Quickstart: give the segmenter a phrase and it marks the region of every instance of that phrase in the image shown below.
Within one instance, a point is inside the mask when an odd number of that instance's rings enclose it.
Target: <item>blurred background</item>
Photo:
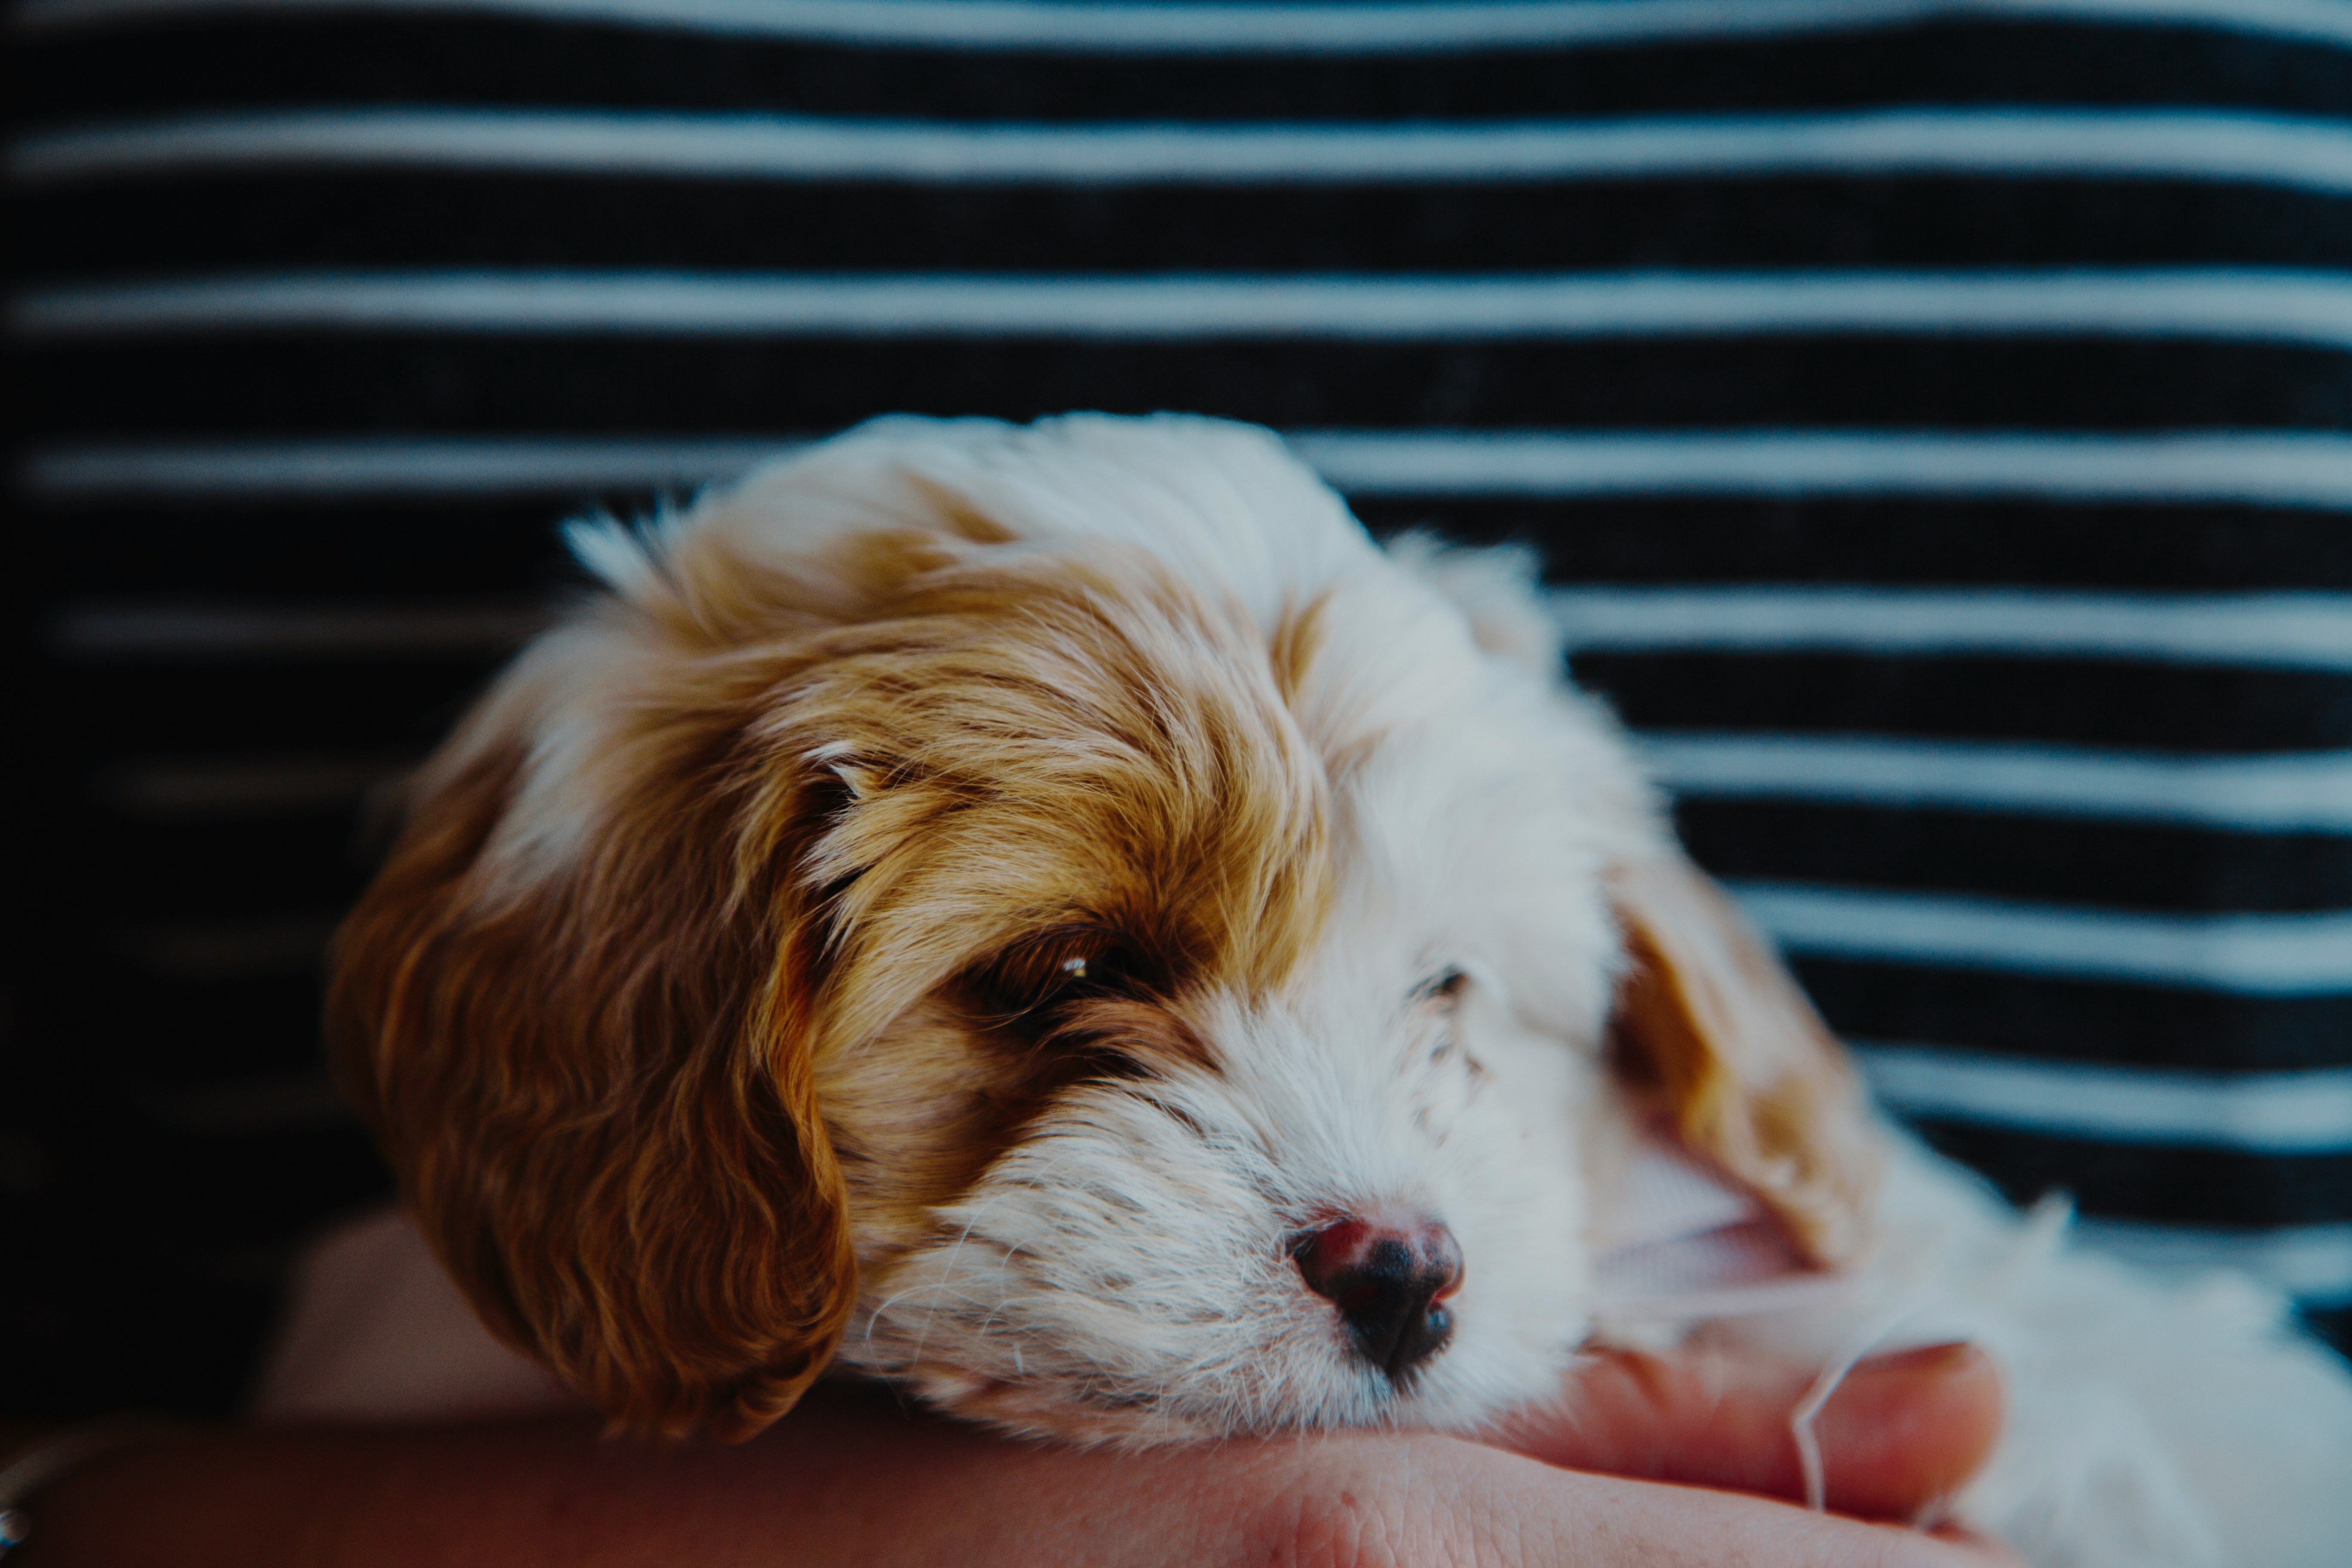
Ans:
[[[2090,1240],[2174,1270],[2238,1268],[2283,1289],[2342,1344],[2352,1323],[2352,9],[2344,0],[1560,0],[1557,3],[1070,5],[1010,0],[27,0],[8,12],[11,487],[0,1106],[0,1415],[236,1406],[294,1249],[388,1184],[318,1063],[320,945],[370,870],[369,807],[578,578],[554,525],[589,507],[635,511],[872,414],[1202,410],[1280,427],[1379,531],[1416,524],[1543,550],[1581,679],[1637,730],[1692,847],[1777,939],[1895,1111],[2021,1200],[2070,1190]]]

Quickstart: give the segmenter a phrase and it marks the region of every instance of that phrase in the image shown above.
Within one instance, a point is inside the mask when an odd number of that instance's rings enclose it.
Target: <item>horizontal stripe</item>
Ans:
[[[1992,899],[2163,914],[2284,914],[2352,910],[2352,833],[2274,832],[2250,834],[2178,826],[2024,814],[1996,809],[1900,807],[1784,800],[1730,800],[1683,795],[1674,803],[1673,822],[1685,848],[1717,877]]]
[[[1664,499],[1510,500],[1377,498],[1357,495],[1352,507],[1378,537],[1417,527],[1465,542],[1517,542],[1538,550],[1557,584],[1822,584],[2215,592],[2352,588],[2352,513],[2200,504],[2057,503],[2035,500]],[[203,598],[313,600],[539,595],[572,577],[551,520],[588,506],[631,517],[694,487],[676,477],[660,485],[583,485],[509,493],[310,497],[267,492],[32,499],[16,492],[44,542],[44,598],[57,604]]]
[[[101,773],[94,783],[98,797],[130,817],[159,822],[198,822],[211,826],[220,817],[350,809],[369,793],[394,782],[417,763],[415,755],[372,753],[362,755],[271,756],[228,759],[153,759],[119,766]]]
[[[1534,545],[1563,580],[1684,582],[1694,569],[1721,580],[1882,581],[1897,587],[1976,580],[2004,588],[2045,571],[2057,590],[2101,584],[2110,559],[2114,576],[2167,592],[2206,580],[2253,588],[2304,580],[2352,589],[2352,533],[2340,513],[2190,507],[2063,506],[2019,502],[1666,501],[1514,503],[1381,501],[1357,498],[1357,510],[1379,534],[1412,525],[1466,541],[1510,539]],[[37,505],[47,552],[47,597],[60,604],[215,598],[357,601],[403,595],[522,599],[568,577],[552,520],[587,498],[624,517],[652,510],[659,494],[693,488],[677,478],[666,486],[575,486],[515,493],[319,497],[227,490],[216,499],[160,491],[125,499],[52,497]]]
[[[2268,184],[1952,174],[1725,176],[1550,182],[973,184],[309,166],[37,184],[17,190],[12,228],[19,279],[65,283],[121,275],[127,258],[148,278],[296,270],[563,267],[817,274],[1054,275],[1316,272],[1341,265],[1361,275],[1607,273],[1632,268],[2017,268],[2228,266],[2332,268],[2352,255],[2352,197]]]
[[[53,500],[102,496],[173,497],[400,497],[564,495],[620,488],[652,490],[736,478],[754,465],[805,444],[805,437],[753,437],[670,440],[565,438],[501,440],[383,438],[339,441],[53,447],[32,455],[24,471],[26,488],[34,495]],[[2340,458],[2346,499],[2352,504],[2352,440],[2346,440]]]
[[[221,14],[291,16],[358,12],[491,14],[873,45],[947,45],[963,48],[1087,53],[1232,51],[1345,55],[1637,42],[1698,37],[1729,37],[1893,26],[1954,16],[2133,25],[2190,26],[2352,45],[2352,18],[2326,0],[1528,0],[1501,4],[1074,4],[1047,0],[22,0],[12,16],[17,28],[33,31]]]
[[[1579,682],[1605,698],[1635,730],[1805,731],[2019,743],[2047,742],[2079,748],[2253,753],[2352,748],[2352,677],[2334,671],[2005,653],[1916,656],[1855,652],[1700,651],[1580,652],[1570,666]]]
[[[1321,429],[1293,433],[1292,446],[1341,491],[1375,498],[1696,496],[2008,496],[2089,501],[2240,502],[2262,506],[2352,508],[2352,436],[2268,433],[2146,437],[1750,431],[1699,435],[1643,431],[1601,434],[1412,432]],[[25,488],[39,500],[84,501],[99,498],[354,498],[580,494],[607,489],[662,489],[728,479],[800,443],[782,436],[704,439],[537,437],[56,445],[34,449],[23,470]]]
[[[2123,1220],[2088,1218],[2077,1220],[2074,1232],[2084,1244],[2142,1267],[2179,1275],[2224,1270],[2244,1274],[2315,1307],[2352,1302],[2352,1224],[2335,1224],[2273,1229],[2193,1227]]]
[[[2352,991],[2352,914],[2163,916],[2000,900],[1741,881],[1731,886],[1749,915],[1791,954],[1902,961],[1927,964],[2192,986],[2253,994],[2324,994]]]
[[[1549,603],[1570,651],[1846,651],[1889,655],[2000,654],[2162,660],[2352,671],[2352,595],[2281,593],[2230,595],[2067,594],[2016,590],[1936,591],[1865,589],[1612,587],[1554,590]]]
[[[2029,587],[2122,591],[2352,590],[2352,531],[2343,512],[2194,501],[2140,503],[2088,498],[2068,501],[2037,497],[1739,497],[1453,498],[1431,500],[1356,494],[1352,508],[1377,536],[1419,528],[1464,542],[1525,544],[1539,552],[1551,583],[1675,585],[1707,584]],[[93,528],[118,531],[156,552],[157,570],[185,570],[186,555],[165,543],[171,526],[200,531],[235,509],[156,509],[144,528],[128,506],[86,512]],[[498,517],[497,502],[478,502],[456,514]]]
[[[1651,732],[1639,737],[1643,754],[1659,781],[1682,795],[1710,799],[1778,799],[1849,803],[1886,807],[1953,807],[2179,824],[2261,833],[2352,832],[2352,752],[2228,757],[2166,755],[2045,746],[1838,737]]]
[[[262,330],[959,336],[1108,337],[1152,340],[1204,337],[1328,337],[1378,339],[1814,333],[2031,333],[2262,341],[2352,350],[2352,275],[2259,268],[2091,269],[1983,274],[1871,271],[1765,274],[1638,273],[1600,277],[1437,279],[1312,276],[845,278],[509,270],[418,275],[316,274],[30,288],[11,303],[8,326],[21,339]]]
[[[1792,966],[1826,1019],[1842,1037],[1864,1039],[1919,1040],[2064,1063],[2097,1063],[2200,1072],[2291,1071],[2352,1067],[2352,994],[2281,996],[1979,968],[1952,968],[1906,960],[1792,955]]]
[[[980,54],[949,45],[875,46],[671,28],[651,37],[625,26],[480,10],[407,14],[385,8],[289,15],[224,10],[166,27],[56,30],[29,41],[14,102],[19,125],[68,125],[132,116],[351,104],[720,110],[938,120],[1189,121],[1205,121],[1502,119],[1571,115],[1884,108],[1891,103],[2197,106],[2340,115],[2352,78],[2352,53],[2260,33],[2222,40],[2191,26],[2100,26],[2064,20],[1947,14],[1909,26],[1729,38],[1666,37],[1597,48],[1569,44],[1472,51],[1417,50],[1370,54],[1144,52],[1097,54],[1074,71],[1069,55],[1033,50]]]
[[[2247,1224],[2296,1226],[2352,1220],[2352,1152],[2331,1151],[2282,1154],[2188,1143],[2145,1144],[1918,1114],[1904,1118],[1931,1147],[1983,1173],[2013,1204],[2029,1205],[2054,1192],[2071,1194],[2084,1215],[2200,1226]]]
[[[774,333],[279,331],[57,338],[18,345],[17,374],[44,392],[23,409],[30,439],[339,437],[374,429],[532,437],[548,430],[622,436],[736,433],[751,409],[772,427],[832,431],[886,411],[1028,420],[1079,407],[1129,415],[1177,408],[1286,428],[1598,431],[1812,429],[2140,434],[2227,431],[2339,435],[2352,426],[2352,353],[2272,342],[2089,337],[2023,340],[2005,334],[1741,337],[1620,335],[1229,338]]]
[[[51,623],[50,647],[65,658],[112,659],[175,656],[184,658],[447,656],[453,654],[490,654],[513,647],[546,625],[548,611],[539,605],[496,604],[283,606],[157,605],[84,607],[63,612]]]
[[[1704,435],[1638,431],[1601,434],[1312,431],[1295,434],[1294,444],[1335,486],[1350,494],[1421,498],[1510,496],[1558,498],[1622,495],[1947,496],[1974,495],[2165,501],[2228,500],[2282,506],[2352,504],[2352,437],[2261,433],[2141,437],[2093,435],[1922,435],[1906,432],[1818,433],[1760,430]]]
[[[2352,126],[2311,117],[2125,109],[2092,111],[1990,109],[1480,123],[1080,124],[945,123],[739,114],[613,113],[443,109],[316,110],[79,127],[20,137],[6,153],[7,176],[25,184],[132,175],[310,165],[913,182],[1202,183],[1548,181],[1738,174],[1981,174],[2252,182],[2333,193],[2352,192]]]
[[[13,492],[21,513],[44,541],[43,601],[52,605],[140,601],[291,602],[542,598],[582,576],[557,535],[556,521],[570,513],[595,509],[628,518],[654,511],[664,487],[600,490],[592,487],[562,493],[362,500],[236,497],[222,504],[140,497],[115,502],[27,506],[21,488]],[[690,486],[666,487],[673,500]]]
[[[2294,1073],[2226,1075],[2041,1062],[1939,1047],[1854,1042],[1853,1051],[1875,1095],[1897,1111],[2138,1143],[2194,1144],[2277,1153],[2352,1151],[2352,1068]]]

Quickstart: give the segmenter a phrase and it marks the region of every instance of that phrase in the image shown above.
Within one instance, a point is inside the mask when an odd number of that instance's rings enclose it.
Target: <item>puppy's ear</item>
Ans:
[[[1613,874],[1612,888],[1629,952],[1612,1029],[1617,1068],[1626,1083],[1666,1117],[1685,1146],[1753,1190],[1775,1212],[1816,1263],[1834,1263],[1853,1255],[1864,1239],[1880,1165],[1868,1110],[1853,1068],[1792,979],[1719,889],[1678,855],[1668,853],[1623,864]]]
[[[724,796],[708,772],[681,771],[667,799],[640,792],[593,845],[525,877],[486,863],[485,848],[513,802],[522,744],[479,746],[429,790],[380,877],[339,934],[328,1021],[331,1048],[348,1089],[373,1125],[433,1248],[494,1331],[543,1361],[625,1428],[748,1437],[787,1410],[829,1359],[855,1302],[856,1273],[840,1172],[817,1113],[804,1045],[809,975],[780,891],[757,885],[739,863]]]
[[[1462,615],[1481,650],[1521,666],[1546,681],[1558,681],[1562,673],[1562,631],[1546,610],[1539,592],[1540,559],[1531,548],[1516,544],[1477,546],[1452,543],[1423,531],[1408,531],[1387,542],[1388,554],[1400,567],[1444,597]]]

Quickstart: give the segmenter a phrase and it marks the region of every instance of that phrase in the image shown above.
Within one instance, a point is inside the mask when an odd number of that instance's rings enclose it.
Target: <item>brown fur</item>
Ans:
[[[1865,1101],[1853,1067],[1801,993],[1721,891],[1678,856],[1620,867],[1614,881],[1630,960],[1619,994],[1613,1028],[1620,1075],[1660,1109],[1683,1143],[1758,1193],[1818,1264],[1846,1260],[1862,1241],[1879,1166]]]

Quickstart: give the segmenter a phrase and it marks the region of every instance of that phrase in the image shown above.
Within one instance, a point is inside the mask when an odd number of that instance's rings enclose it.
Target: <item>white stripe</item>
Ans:
[[[326,13],[500,14],[575,22],[608,22],[861,44],[1090,52],[1257,52],[1341,55],[1764,36],[1889,27],[1919,21],[1977,18],[2201,26],[2352,44],[2352,17],[2338,0],[1521,0],[1517,3],[1297,5],[1055,3],[1051,0],[20,0],[12,18],[20,29],[53,29],[138,19],[228,14],[275,16]]]
[[[1294,275],[852,277],[510,270],[404,274],[292,274],[24,289],[10,309],[11,331],[26,339],[247,330],[975,336],[1175,340],[1216,336],[1397,341],[1607,337],[1650,333],[2027,332],[2280,342],[2352,350],[2352,274],[2226,268],[1963,273],[1856,271],[1731,274],[1663,272],[1540,277],[1418,278]]]
[[[1292,447],[1338,488],[1360,498],[1576,500],[1641,495],[1688,497],[1994,497],[2066,502],[2223,503],[2352,510],[2352,437],[2311,432],[2137,437],[2064,434],[1963,435],[1759,430],[1725,434],[1328,431],[1294,432]],[[142,445],[58,445],[32,452],[21,471],[27,492],[54,502],[132,497],[192,500],[540,495],[572,496],[602,490],[684,488],[730,478],[807,438],[780,435],[703,440],[583,437],[375,439]]]
[[[2228,1270],[2245,1274],[2315,1307],[2352,1303],[2352,1222],[2261,1230],[2222,1230],[2111,1219],[2080,1219],[2074,1231],[2085,1244],[2145,1268],[2179,1274]]]
[[[2252,832],[2352,833],[2352,751],[2231,756],[2164,755],[2042,745],[1651,731],[1637,738],[1655,778],[1680,795],[1700,798],[1828,801],[1894,808],[1948,807],[2168,823]]]
[[[2277,1154],[2352,1152],[2352,1068],[2241,1075],[2026,1060],[1938,1047],[1850,1042],[1856,1059],[1878,1099],[1895,1110],[1912,1114],[2124,1142],[2208,1146]]]
[[[109,125],[33,134],[11,148],[6,168],[16,181],[46,182],[180,170],[310,164],[740,177],[1079,183],[1612,179],[1733,174],[1984,174],[2244,181],[2352,192],[2352,128],[2336,121],[2252,114],[2126,110],[2083,112],[1997,109],[1434,125],[1426,123],[1126,125],[905,122],[744,114],[627,113],[414,109],[309,110]]]
[[[1792,954],[2183,986],[2249,994],[2284,995],[2352,993],[2352,912],[2194,915],[2153,914],[1960,896],[1859,890],[1761,881],[1741,881],[1731,888],[1758,923]]]
[[[2280,592],[2218,595],[2071,593],[2025,590],[1927,591],[1899,589],[1662,588],[1560,589],[1548,596],[1570,652],[1831,652],[1903,656],[1989,654],[2019,657],[2093,657],[2352,671],[2352,594]]]
[[[1719,435],[1626,431],[1603,434],[1314,431],[1295,434],[1293,446],[1343,491],[1365,497],[1583,499],[1614,496],[1997,496],[2070,501],[2244,502],[2261,505],[2336,507],[2352,505],[2352,439],[2335,434],[2272,433],[2139,437],[2065,434],[1934,434],[1755,430]]]
[[[220,442],[195,446],[98,446],[49,447],[30,457],[23,470],[25,487],[33,495],[58,500],[131,497],[228,500],[263,497],[315,498],[570,496],[604,490],[685,489],[738,476],[759,462],[805,444],[805,439],[781,436],[693,440],[568,437],[324,440],[279,443]],[[2347,443],[2345,493],[2352,500],[2352,443]]]
[[[84,658],[179,657],[310,656],[439,657],[488,655],[511,649],[547,624],[548,611],[537,605],[495,603],[449,605],[236,607],[218,606],[97,606],[62,612],[52,624],[51,645],[61,656]]]

